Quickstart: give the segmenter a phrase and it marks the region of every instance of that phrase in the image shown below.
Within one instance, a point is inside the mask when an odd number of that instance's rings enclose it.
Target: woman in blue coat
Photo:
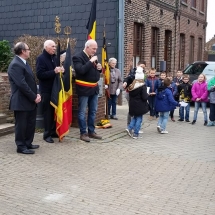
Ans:
[[[169,112],[173,110],[178,106],[178,102],[175,101],[173,96],[171,87],[171,83],[170,79],[166,78],[164,80],[164,86],[162,90],[158,92],[156,96],[155,109],[158,112],[160,112],[159,121],[158,119],[157,129],[159,133],[163,134],[167,134],[168,132],[167,130],[166,132],[166,127],[168,120],[169,116]]]

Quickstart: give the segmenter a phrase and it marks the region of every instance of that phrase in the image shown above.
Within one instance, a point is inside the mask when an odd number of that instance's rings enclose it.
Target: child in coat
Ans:
[[[155,107],[156,111],[160,112],[159,121],[158,119],[157,128],[158,132],[162,134],[166,134],[169,132],[166,130],[166,126],[168,121],[169,116],[169,112],[174,109],[178,106],[178,102],[175,101],[172,92],[171,87],[171,83],[170,79],[166,78],[165,78],[163,82],[163,90],[158,92],[158,93],[156,97],[156,103]]]
[[[192,125],[193,125],[196,123],[198,112],[200,105],[201,105],[204,116],[204,126],[206,126],[208,122],[207,113],[207,109],[208,95],[208,91],[207,87],[206,78],[204,74],[200,74],[198,77],[198,81],[193,84],[191,92],[192,92],[192,99],[195,103],[194,115]]]
[[[147,88],[144,82],[144,75],[142,67],[138,67],[136,71],[135,77],[134,81],[130,84],[128,88],[129,94],[129,113],[132,117],[131,121],[126,130],[129,136],[135,139],[139,138],[138,137],[142,122],[143,115],[147,113],[149,109],[147,99],[148,99]]]
[[[192,99],[191,90],[192,86],[189,82],[189,77],[188,75],[184,75],[182,79],[183,81],[184,82],[178,85],[179,101],[182,102],[182,101],[186,103],[187,103],[187,105],[186,107],[182,106],[181,105],[179,109],[180,119],[177,121],[184,121],[184,117],[186,122],[190,122],[189,119],[190,107],[191,97]],[[184,114],[184,110],[185,112],[185,117]]]

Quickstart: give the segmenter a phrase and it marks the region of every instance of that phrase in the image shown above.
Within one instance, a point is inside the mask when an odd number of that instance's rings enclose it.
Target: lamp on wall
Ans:
[[[149,10],[150,9],[150,5],[147,1],[146,6],[146,10]]]
[[[160,14],[162,17],[163,13],[163,9],[160,9]]]

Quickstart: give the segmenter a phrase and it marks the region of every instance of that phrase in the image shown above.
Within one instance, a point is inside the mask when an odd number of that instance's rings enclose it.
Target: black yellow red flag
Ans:
[[[92,0],[92,3],[90,15],[88,21],[86,28],[88,29],[88,34],[87,38],[88,40],[90,39],[94,39],[95,41],[96,35],[96,12],[97,0]]]
[[[108,57],[107,53],[106,38],[105,30],[104,28],[103,35],[103,39],[102,54],[102,67],[103,73],[105,77],[105,84],[108,85],[110,84],[110,71],[108,63]]]
[[[51,99],[51,104],[55,109],[56,130],[56,132],[59,136],[59,140],[62,141],[63,138],[69,131],[70,126],[72,122],[72,78],[71,57],[71,52],[69,40],[68,38],[67,45],[66,56],[65,60],[64,65],[63,64],[65,70],[64,74],[60,73],[60,74],[56,76],[59,76],[59,84],[57,85],[58,89],[52,90],[53,94],[52,96],[57,98],[57,104],[53,103],[53,99]],[[56,90],[58,94],[57,96],[56,95]]]

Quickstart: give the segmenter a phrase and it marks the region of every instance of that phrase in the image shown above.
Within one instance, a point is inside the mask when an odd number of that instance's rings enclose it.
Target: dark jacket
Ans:
[[[146,114],[149,110],[149,108],[147,100],[148,98],[147,89],[146,85],[141,86],[131,91],[129,91],[129,114],[132,116],[140,116]]]
[[[158,87],[158,78],[157,77],[153,77],[153,78],[149,76],[148,77],[145,82],[147,87],[150,87],[149,93],[156,92]]]
[[[158,92],[158,94],[156,96],[155,106],[155,110],[158,112],[166,112],[174,110],[176,107],[177,105],[178,107],[178,102],[177,102],[174,100],[171,88],[168,87],[163,90]]]
[[[189,83],[185,83],[183,82],[182,84],[178,85],[179,101],[190,102],[192,97],[191,91],[192,85],[188,82]]]
[[[79,53],[72,58],[75,71],[76,75],[76,91],[77,95],[82,96],[89,96],[100,93],[99,92],[99,87],[97,83],[98,82],[100,78],[100,74],[102,70],[97,70],[96,65],[93,63],[89,61],[89,57],[83,51]]]
[[[19,111],[30,111],[35,109],[36,105],[35,100],[37,96],[37,88],[34,76],[32,70],[26,66],[22,60],[19,57],[15,56],[8,68],[8,72],[9,80],[11,88],[11,94],[9,108],[10,110]]]
[[[41,55],[39,55],[36,61],[36,65],[37,77],[39,80],[39,89],[41,93],[51,93],[54,80],[56,76],[56,74],[54,70],[56,67],[56,57],[55,55],[51,55],[47,52],[44,49],[43,52]]]
[[[134,81],[136,72],[136,67],[132,69],[131,69],[128,75],[123,81],[123,83],[126,82],[127,83],[127,87],[128,86]]]

